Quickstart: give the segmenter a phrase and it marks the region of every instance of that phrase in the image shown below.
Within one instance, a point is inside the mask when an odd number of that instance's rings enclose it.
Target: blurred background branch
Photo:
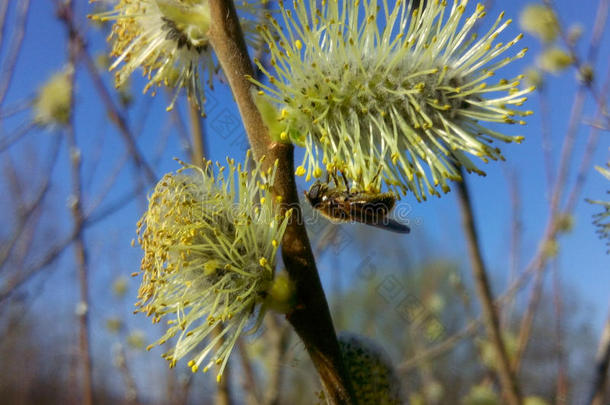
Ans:
[[[156,349],[144,356],[142,348],[159,337],[159,331],[131,312],[137,286],[126,277],[138,270],[141,252],[129,247],[149,192],[162,173],[178,169],[172,157],[201,162],[203,157],[222,161],[227,154],[240,159],[248,144],[232,95],[221,72],[214,92],[206,90],[205,118],[182,94],[171,112],[165,112],[166,100],[138,94],[145,78],[114,88],[107,58],[108,24],[90,24],[85,17],[96,7],[107,8],[107,1],[90,4],[49,0],[40,2],[0,0],[0,330],[3,337],[0,343],[0,398],[10,404],[167,404],[178,405],[222,403],[311,405],[322,388],[306,349],[283,317],[268,317],[260,333],[242,338],[221,387],[201,372],[194,374],[180,363],[170,371]],[[557,19],[558,35],[547,43],[528,34],[524,40],[536,56],[558,46],[571,62],[552,73],[527,56],[517,72],[533,70],[540,76],[534,118],[523,131],[527,141],[516,149],[507,148],[507,163],[486,165],[486,181],[467,177],[471,198],[466,207],[473,222],[467,227],[477,270],[473,281],[455,205],[451,196],[419,205],[408,195],[397,206],[397,216],[403,207],[413,232],[403,239],[357,225],[335,225],[318,218],[303,204],[307,228],[336,329],[359,332],[381,343],[402,372],[403,397],[413,405],[500,404],[501,391],[511,392],[512,403],[539,404],[606,404],[610,400],[608,378],[609,340],[607,255],[591,224],[592,208],[582,203],[583,197],[603,198],[609,186],[591,169],[608,161],[610,65],[608,35],[609,0],[581,3],[545,0],[535,4],[550,7]],[[40,111],[46,107],[43,87],[51,88],[51,102],[60,103],[66,71],[71,95],[68,109]],[[520,1],[502,5],[515,18],[528,4]],[[264,49],[260,46],[251,51],[264,61]],[[264,5],[271,13],[278,5],[267,1]],[[309,186],[298,180],[298,194]]]

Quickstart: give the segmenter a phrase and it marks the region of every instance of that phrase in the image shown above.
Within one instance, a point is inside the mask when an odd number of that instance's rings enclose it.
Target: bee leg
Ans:
[[[372,186],[373,185],[377,182],[382,169],[382,166],[380,165],[376,174],[371,181]]]
[[[336,189],[337,188],[340,188],[338,180],[336,176],[336,172],[334,170],[332,173],[332,177],[335,184]]]
[[[343,179],[348,195],[350,194],[350,190],[349,183],[346,177],[344,172],[342,171],[340,171],[340,173]]]

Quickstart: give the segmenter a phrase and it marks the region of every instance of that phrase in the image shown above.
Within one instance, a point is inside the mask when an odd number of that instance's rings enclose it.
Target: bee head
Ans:
[[[327,190],[328,189],[327,185],[317,181],[310,187],[309,191],[305,191],[305,195],[310,204],[315,207],[322,201],[322,197]]]

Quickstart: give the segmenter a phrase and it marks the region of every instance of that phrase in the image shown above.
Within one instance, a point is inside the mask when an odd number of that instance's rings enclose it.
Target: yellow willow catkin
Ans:
[[[282,131],[294,142],[306,147],[305,159],[295,172],[309,177],[323,174],[322,168],[342,170],[361,190],[378,190],[383,183],[394,192],[413,192],[417,200],[449,191],[448,181],[460,179],[458,165],[470,172],[485,174],[470,160],[472,155],[484,162],[504,159],[495,143],[520,142],[522,137],[501,134],[483,123],[526,124],[521,118],[533,112],[518,110],[534,87],[520,88],[521,76],[509,80],[495,77],[496,71],[525,54],[526,49],[510,52],[523,35],[516,35],[504,44],[497,38],[512,23],[501,14],[479,38],[471,31],[486,14],[484,6],[479,5],[466,17],[467,0],[455,1],[449,6],[445,0],[420,2],[420,8],[412,9],[412,1],[380,2],[376,0],[336,1],[297,0],[289,4],[281,2],[282,24],[269,15],[269,25],[260,29],[271,50],[271,70],[258,63],[270,81],[269,85],[253,80],[281,112],[278,119],[284,126]]]
[[[280,215],[269,190],[274,178],[277,165],[264,172],[258,162],[250,172],[240,165],[229,159],[227,166],[207,164],[203,168],[186,165],[176,173],[168,174],[161,179],[150,198],[148,209],[138,223],[138,241],[144,251],[141,267],[142,282],[139,291],[138,311],[152,317],[153,323],[169,318],[166,334],[154,344],[160,345],[173,338],[176,345],[164,355],[172,366],[185,355],[190,357],[189,366],[194,372],[202,368],[205,372],[214,365],[220,366],[216,377],[220,378],[236,340],[245,329],[256,330],[266,309],[265,299],[272,287],[278,246],[287,225],[289,213]],[[211,334],[218,327],[219,333]],[[207,338],[206,345],[199,346]]]
[[[207,34],[210,24],[210,13],[208,0],[117,0],[113,10],[90,15],[91,19],[102,21],[115,21],[108,40],[112,42],[111,56],[116,58],[110,69],[116,70],[115,83],[120,88],[136,69],[141,68],[149,81],[144,90],[164,86],[175,89],[168,111],[173,108],[181,88],[185,88],[188,96],[192,100],[202,109],[205,100],[203,84],[200,79],[201,74],[208,73],[207,83],[211,88],[213,76],[216,70]],[[255,26],[264,8],[265,1],[241,1],[237,6],[246,38],[251,45],[258,41]]]

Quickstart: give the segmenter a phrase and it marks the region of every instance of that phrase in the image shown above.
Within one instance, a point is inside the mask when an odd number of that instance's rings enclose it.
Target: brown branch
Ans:
[[[223,371],[222,379],[218,381],[215,399],[214,400],[214,405],[230,405],[232,404],[230,388],[229,382],[230,380],[230,375],[232,371],[228,364]],[[214,331],[214,335],[217,336],[222,333],[222,325],[217,325]],[[216,345],[219,349],[225,341],[221,338]]]
[[[608,383],[608,378],[610,366],[610,315],[605,324],[599,344],[595,364],[595,372],[592,385],[592,391],[588,403],[591,405],[603,405],[604,401],[606,387]]]
[[[233,2],[229,0],[215,0],[210,2],[211,21],[215,22],[211,26],[208,35],[220,63],[227,78],[238,107],[246,132],[254,154],[257,158],[266,155],[271,145],[271,141],[261,116],[251,96],[251,90],[253,86],[248,79],[248,76],[253,76],[254,72]]]
[[[104,85],[91,56],[87,53],[81,38],[80,56],[84,59],[87,69],[95,87],[107,111],[109,117],[116,125],[136,166],[142,170],[150,183],[156,183],[157,178],[153,170],[145,159],[137,146],[133,135],[129,128],[125,118],[119,109],[115,106],[110,94]]]
[[[246,347],[247,343],[241,336],[237,343],[241,366],[242,366],[242,388],[246,396],[245,404],[251,405],[260,404],[261,402],[259,391],[257,388],[257,384],[254,371],[251,364]]]
[[[549,257],[546,251],[547,243],[555,238],[557,233],[556,227],[550,225],[555,223],[555,217],[549,218],[549,222],[536,252],[517,280],[513,281],[509,287],[494,301],[494,306],[498,308],[512,301],[518,291],[526,285],[532,275],[536,274],[547,262]],[[441,355],[452,349],[461,340],[475,333],[477,329],[483,322],[482,316],[465,325],[463,328],[436,345],[429,348],[423,352],[412,358],[407,360],[399,365],[400,371],[404,373],[408,371],[421,362]]]
[[[608,14],[610,7],[610,0],[600,0],[598,4],[598,8],[595,13],[596,18],[593,27],[593,33],[591,38],[587,56],[587,60],[591,62],[596,61],[603,33],[605,31],[605,27],[608,21]],[[567,39],[567,36],[564,36],[564,39]]]
[[[600,0],[595,15],[596,16],[592,31],[593,33],[589,45],[588,53],[585,61],[579,56],[574,42],[569,40],[569,36],[563,28],[561,21],[558,25],[559,29],[559,35],[570,52],[573,62],[572,64],[578,75],[586,67],[594,67],[596,61],[603,33],[608,20],[607,16],[610,8],[610,0]],[[603,96],[606,93],[600,93],[596,91],[592,81],[584,81],[581,85],[588,90],[602,112],[602,116],[605,117],[607,122],[610,123],[610,117],[605,100]],[[554,10],[555,8],[552,0],[543,0],[546,6]],[[555,12],[556,16],[560,15]]]
[[[83,229],[84,217],[82,200],[83,196],[81,171],[82,167],[81,153],[77,143],[74,127],[74,106],[75,70],[79,46],[79,42],[73,30],[67,27],[69,36],[68,45],[68,62],[70,75],[69,79],[71,92],[70,115],[65,131],[69,152],[71,183],[72,183],[71,196],[72,200],[70,206],[74,222],[73,229],[78,230],[74,243],[74,250],[79,289],[79,298],[77,315],[79,323],[79,356],[81,364],[83,391],[82,404],[87,405],[93,405],[92,365],[89,334],[89,310],[90,306],[88,280],[89,276],[88,255],[86,248]],[[73,13],[73,3],[69,0],[64,5],[58,7],[58,15]]]
[[[3,68],[2,75],[0,78],[0,106],[4,103],[7,94],[10,87],[22,46],[25,35],[27,20],[29,14],[30,4],[30,0],[24,0],[19,2],[15,2],[19,7],[17,12],[14,31],[10,49],[2,67]]]
[[[30,133],[30,132],[38,126],[33,122],[28,122],[28,123],[16,129],[13,133],[6,136],[0,138],[0,152],[3,152]]]
[[[558,368],[556,392],[555,396],[557,405],[565,405],[566,403],[568,388],[568,363],[564,346],[562,318],[563,311],[562,309],[561,288],[559,274],[559,268],[558,261],[554,260],[552,264],[553,282],[553,301],[555,312],[555,328],[556,348]]]
[[[94,62],[87,50],[86,43],[83,36],[78,29],[74,21],[74,14],[70,11],[63,11],[57,15],[65,24],[77,47],[76,51],[79,58],[84,61],[86,67],[95,89],[99,95],[102,102],[110,119],[117,127],[137,168],[141,169],[150,183],[156,183],[157,178],[153,170],[141,153],[136,143],[135,138],[128,125],[127,121],[122,112],[115,104],[110,93],[104,84],[102,79]]]
[[[560,162],[559,175],[556,182],[550,202],[551,218],[556,218],[559,213],[560,200],[567,181],[569,163],[573,154],[573,147],[584,102],[583,87],[580,87],[573,104],[569,127],[562,148],[562,154]],[[514,369],[518,371],[520,360],[526,348],[530,334],[534,316],[539,302],[543,283],[544,266],[540,266],[536,273],[535,285],[525,314],[521,322],[517,353],[513,362]],[[573,211],[587,176],[599,135],[599,128],[591,128],[591,130],[575,182],[568,196],[564,211],[568,213]],[[601,117],[603,105],[598,104],[596,117]],[[610,68],[603,89],[607,89],[610,82]],[[548,241],[552,240],[558,229],[552,229]],[[564,384],[559,380],[557,389],[563,389]],[[601,24],[598,19],[596,27]],[[561,374],[559,379],[563,380]]]
[[[440,356],[454,348],[460,341],[475,333],[480,325],[480,320],[478,319],[470,322],[463,328],[459,331],[453,334],[438,344],[422,351],[416,355],[402,362],[398,367],[399,372],[404,374],[410,371],[416,367],[421,363]]]
[[[175,128],[181,143],[183,144],[182,147],[188,155],[193,156],[193,148],[192,143],[189,137],[188,131],[185,124],[179,111],[179,107],[177,104],[169,113],[171,122]]]
[[[585,94],[585,87],[579,86],[578,90],[573,102],[567,131],[563,143],[557,177],[554,185],[553,192],[550,203],[550,214],[551,218],[556,217],[559,211],[560,204],[564,189],[568,178],[570,165],[574,152],[574,148],[580,120],[586,99]],[[556,228],[556,224],[549,224],[551,228]]]
[[[79,290],[78,315],[79,337],[79,357],[81,365],[82,381],[82,403],[86,405],[93,405],[93,384],[91,370],[91,355],[89,337],[89,308],[88,265],[87,253],[82,231],[84,219],[82,205],[82,199],[81,156],[76,140],[73,121],[74,113],[74,92],[76,57],[78,44],[70,31],[68,45],[68,62],[70,74],[71,92],[70,119],[65,129],[65,133],[68,144],[72,187],[72,200],[70,206],[74,222],[73,229],[77,230],[74,242],[74,252],[77,271]],[[72,3],[68,1],[62,6],[57,7],[59,14],[72,12]]]
[[[0,291],[0,303],[9,298],[14,291],[25,283],[40,271],[40,270],[54,262],[60,255],[75,239],[78,233],[76,229],[73,229],[71,233],[53,247],[37,262],[32,265],[28,268],[21,271],[14,276],[9,280],[3,283],[3,287]]]
[[[80,188],[81,181],[80,176],[80,157],[71,156],[72,168],[72,180],[73,184],[72,193],[74,200],[72,203],[72,210],[74,221],[74,228],[79,230],[74,243],[75,258],[77,267],[80,296],[79,304],[83,309],[78,313],[79,321],[79,337],[80,353],[83,370],[83,382],[84,396],[83,403],[86,405],[93,405],[91,365],[91,359],[89,339],[89,311],[88,274],[88,259],[83,236],[83,224],[84,220],[82,206],[82,191]],[[66,137],[70,148],[71,154],[78,150],[73,129],[70,124],[66,131]]]
[[[116,365],[120,372],[126,388],[126,402],[131,405],[138,405],[140,402],[138,398],[138,390],[136,382],[134,377],[128,365],[127,358],[127,354],[125,349],[123,345],[119,343],[117,352],[115,360],[116,361]]]
[[[20,100],[16,101],[4,108],[0,110],[0,119],[6,119],[23,112],[29,109],[32,105],[36,97],[30,95]]]
[[[254,72],[233,2],[229,0],[211,0],[210,7],[212,25],[208,34],[216,54],[230,85],[235,99],[255,157],[267,156],[267,162],[279,161],[274,191],[282,200],[282,212],[292,207],[293,213],[282,242],[282,254],[288,273],[295,284],[296,306],[294,311],[287,317],[302,340],[320,376],[328,399],[335,404],[351,404],[355,403],[348,375],[343,365],[340,351],[330,313],[317,270],[313,254],[301,216],[298,196],[294,176],[293,145],[272,143],[258,110],[251,97],[252,86],[247,77],[252,77]]]
[[[282,255],[287,270],[296,287],[296,309],[286,317],[301,339],[321,377],[323,385],[331,403],[342,404],[350,404],[354,402],[348,375],[344,367],[326,298],[320,281],[300,210],[294,176],[293,145],[275,144],[268,154],[270,161],[279,161],[276,182],[274,186],[276,194],[282,197],[282,209],[293,208],[291,220],[286,230],[282,245]]]
[[[3,288],[0,291],[0,304],[10,297],[12,293],[27,282],[39,272],[54,262],[76,239],[81,231],[81,229],[72,229],[70,233],[54,245],[36,262],[21,271],[9,280],[3,284]],[[103,220],[125,206],[129,202],[143,191],[143,188],[139,186],[134,191],[130,191],[102,210],[98,212],[93,212],[84,218],[82,225],[83,229],[87,228]]]
[[[3,0],[0,6],[0,51],[2,51],[4,45],[4,41],[7,27],[5,23],[8,9],[9,1],[10,0]]]
[[[232,404],[230,393],[229,382],[229,373],[232,371],[225,367],[224,373],[223,377],[218,384],[215,402],[216,405],[228,405]]]
[[[525,286],[531,276],[536,274],[546,265],[549,258],[545,247],[557,237],[558,232],[556,220],[560,211],[565,215],[572,213],[579,199],[590,168],[593,155],[599,136],[599,128],[592,128],[578,171],[575,182],[567,197],[567,202],[563,210],[555,209],[550,214],[544,231],[537,249],[532,258],[519,276],[494,303],[497,307],[511,302],[518,291]],[[453,348],[457,343],[475,332],[482,319],[477,319],[465,325],[462,329],[436,345],[431,347],[400,364],[399,368],[401,372],[406,372],[421,362],[442,355]],[[602,87],[605,94],[610,87],[610,67],[606,75],[605,83]],[[601,114],[603,106],[598,105],[597,117]],[[563,182],[561,187],[555,187],[554,193],[563,190]],[[559,204],[559,197],[551,196],[551,199],[556,199],[557,207]],[[569,147],[564,149],[570,151]]]
[[[53,145],[49,154],[49,163],[41,172],[46,174],[41,184],[38,188],[30,202],[26,202],[17,201],[17,208],[16,212],[17,224],[8,239],[2,241],[2,246],[0,249],[0,271],[9,257],[14,247],[18,242],[33,214],[41,208],[43,201],[49,190],[51,181],[51,173],[56,163],[62,139],[58,134],[53,141]],[[9,168],[10,172],[8,175],[10,179],[16,175],[11,165]],[[5,158],[6,162],[11,162],[10,155]],[[18,194],[14,191],[15,199]],[[30,226],[34,230],[35,226]]]
[[[270,317],[267,323],[269,326],[271,345],[270,363],[272,367],[272,370],[268,380],[267,387],[263,404],[266,405],[280,405],[280,398],[282,382],[282,378],[284,375],[284,370],[283,366],[287,351],[290,338],[289,326],[280,324],[277,319]]]
[[[553,147],[551,127],[551,111],[549,103],[548,94],[544,87],[540,87],[538,90],[538,96],[540,108],[542,144],[543,157],[547,184],[548,197],[550,198],[555,175],[554,170],[553,157],[552,153],[553,151]]]
[[[518,179],[516,173],[512,172],[507,172],[507,180],[511,203],[510,237],[509,276],[509,284],[518,278],[518,272],[521,261],[521,247],[523,230],[522,211],[522,204]],[[513,312],[513,302],[511,302],[503,308],[500,313],[501,317],[501,325],[509,325]]]
[[[521,320],[519,328],[519,333],[516,352],[512,361],[512,368],[516,374],[518,374],[522,359],[528,344],[532,329],[534,319],[542,294],[544,283],[544,269],[536,272],[534,284],[525,314]]]
[[[589,135],[581,163],[579,167],[575,182],[568,196],[565,211],[568,213],[573,211],[578,201],[587,178],[598,142],[599,136],[601,131],[599,127],[591,127]],[[607,94],[610,89],[610,67],[606,70],[606,75],[602,89],[603,94]],[[598,105],[595,119],[599,118],[603,115],[602,106]]]
[[[205,156],[205,137],[204,128],[201,115],[198,107],[195,103],[189,99],[188,104],[188,109],[190,124],[190,136],[192,147],[191,159],[193,164],[198,166],[203,167],[203,160]],[[223,378],[218,382],[216,394],[214,402],[217,405],[232,405],[230,385],[229,384],[231,370],[228,364],[223,371]],[[221,335],[222,330],[221,325],[218,325],[214,331],[215,336]],[[218,349],[222,346],[226,338],[221,336],[217,344]]]
[[[100,188],[100,190],[95,197],[90,200],[86,209],[85,214],[87,216],[95,211],[102,203],[110,193],[117,182],[120,174],[125,165],[129,160],[129,153],[125,152],[118,160],[112,169],[106,171],[104,184]],[[133,190],[130,190],[129,194],[133,195]]]
[[[204,158],[206,156],[205,139],[205,134],[201,114],[197,105],[193,102],[189,101],[188,106],[188,110],[191,127],[191,142],[192,146],[191,157],[193,164],[201,166]]]
[[[512,405],[521,405],[523,401],[517,380],[511,368],[506,348],[501,335],[498,313],[494,305],[491,289],[479,244],[475,221],[468,188],[465,179],[458,183],[457,192],[463,223],[476,289],[483,311],[483,317],[488,336],[496,352],[497,364],[497,370],[502,388],[507,402]]]

